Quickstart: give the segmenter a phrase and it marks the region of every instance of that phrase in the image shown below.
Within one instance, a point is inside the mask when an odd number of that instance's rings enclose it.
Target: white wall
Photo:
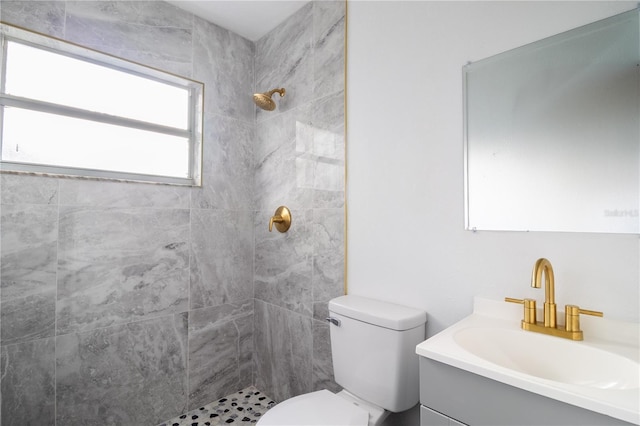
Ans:
[[[547,257],[553,262],[556,279],[556,300],[559,306],[570,303],[605,312],[606,317],[639,321],[640,247],[638,236],[625,235],[518,232],[472,232],[464,230],[463,196],[462,65],[636,7],[636,2],[456,2],[375,2],[352,0],[348,4],[347,136],[348,292],[423,308],[429,313],[428,335],[434,334],[470,313],[474,294],[501,300],[504,296],[544,298],[543,291],[530,288],[530,272],[537,257]]]

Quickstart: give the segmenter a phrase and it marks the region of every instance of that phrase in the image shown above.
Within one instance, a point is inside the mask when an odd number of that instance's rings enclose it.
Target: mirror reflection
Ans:
[[[466,229],[487,230],[639,233],[640,155],[640,58],[638,9],[584,26],[468,65],[464,68],[465,86],[465,165]]]

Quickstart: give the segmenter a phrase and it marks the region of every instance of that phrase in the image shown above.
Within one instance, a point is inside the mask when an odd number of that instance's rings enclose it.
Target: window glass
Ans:
[[[203,84],[197,82],[8,25],[1,24],[2,48],[0,85],[0,136],[1,170],[35,172],[195,185],[201,183],[201,165]]]
[[[41,49],[10,41],[7,47],[6,93],[13,95],[114,115],[185,129],[188,124],[188,90],[110,68]]]
[[[21,163],[38,164],[46,160],[46,165],[156,175],[161,175],[185,178],[189,177],[189,146],[187,138],[161,134],[130,128],[17,108],[6,108],[4,114],[2,159]],[[37,122],[38,126],[30,125]]]

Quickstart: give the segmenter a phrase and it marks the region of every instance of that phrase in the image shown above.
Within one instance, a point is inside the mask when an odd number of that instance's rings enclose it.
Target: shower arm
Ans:
[[[285,90],[284,88],[277,88],[279,89],[274,89],[264,93],[266,96],[271,97],[275,92],[279,93],[280,97],[282,97],[284,96],[286,91]]]

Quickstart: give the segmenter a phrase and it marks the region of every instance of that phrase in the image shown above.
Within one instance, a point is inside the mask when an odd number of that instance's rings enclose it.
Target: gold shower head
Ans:
[[[273,111],[276,107],[276,105],[272,98],[272,95],[277,92],[282,98],[285,94],[285,88],[280,88],[278,89],[274,89],[270,91],[263,93],[257,93],[253,95],[253,99],[256,105],[262,109],[268,111]]]

